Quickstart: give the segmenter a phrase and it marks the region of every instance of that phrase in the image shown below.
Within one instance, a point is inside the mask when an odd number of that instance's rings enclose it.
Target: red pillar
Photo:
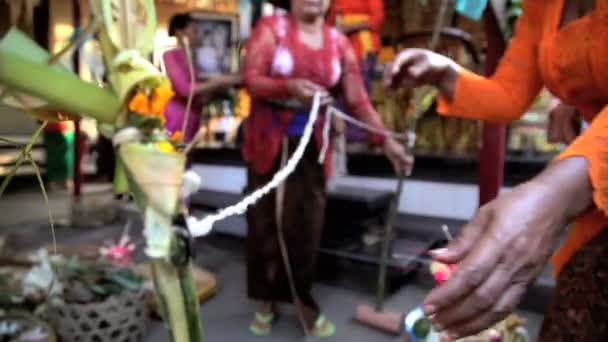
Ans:
[[[498,195],[504,180],[504,166],[506,147],[506,126],[502,124],[498,124],[483,122],[482,146],[479,152],[479,203],[482,205],[492,200]],[[484,16],[487,41],[487,51],[485,71],[485,75],[492,75],[494,72],[506,48],[506,44],[503,33],[500,28],[494,11],[489,7]]]
[[[81,194],[82,186],[84,179],[82,167],[82,163],[84,154],[84,137],[80,129],[80,120],[78,119],[75,123],[74,155],[74,196],[78,198]],[[79,0],[73,0],[72,3],[73,11],[72,16],[74,31],[81,27],[81,8]],[[79,52],[77,48],[74,53],[72,62],[74,71],[77,75],[79,72]]]

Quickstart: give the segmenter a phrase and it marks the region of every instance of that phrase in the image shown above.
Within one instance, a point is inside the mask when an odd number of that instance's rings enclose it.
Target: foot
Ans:
[[[336,328],[335,324],[330,321],[323,315],[319,315],[319,316],[314,324],[312,331],[312,335],[317,338],[324,339],[332,337],[336,332]]]
[[[249,327],[251,333],[256,336],[266,336],[270,334],[272,328],[272,324],[275,318],[275,314],[273,312],[267,313],[256,312],[254,316],[254,320],[252,322]]]

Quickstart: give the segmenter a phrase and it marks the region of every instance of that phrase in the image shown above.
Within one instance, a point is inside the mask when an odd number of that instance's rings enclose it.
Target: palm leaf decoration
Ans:
[[[13,29],[0,40],[0,100],[15,107],[26,109],[39,119],[50,120],[62,119],[61,113],[75,113],[95,119],[103,126],[106,134],[114,134],[120,168],[118,190],[132,192],[144,217],[144,232],[147,242],[146,250],[152,261],[155,282],[164,317],[170,327],[173,342],[198,342],[203,340],[201,319],[193,281],[189,243],[180,232],[186,231],[187,227],[177,223],[183,209],[180,196],[185,160],[185,155],[180,145],[172,141],[163,131],[164,106],[172,94],[166,78],[145,58],[153,51],[156,17],[153,0],[91,0],[92,22],[60,55],[70,50],[89,35],[96,33],[108,71],[109,85],[104,88],[83,81],[57,63],[59,55],[52,56],[19,30]],[[32,143],[24,147],[18,165],[29,160]],[[0,197],[11,179],[7,176],[0,188]],[[37,141],[41,128],[31,141]],[[35,165],[41,187],[41,177]],[[15,143],[4,138],[5,143]]]

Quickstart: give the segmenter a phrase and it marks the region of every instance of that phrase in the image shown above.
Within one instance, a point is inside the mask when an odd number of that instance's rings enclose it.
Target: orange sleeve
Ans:
[[[532,103],[542,88],[543,84],[540,73],[538,56],[543,14],[543,1],[525,1],[523,13],[517,24],[514,36],[494,75],[490,78],[479,76],[469,71],[462,70],[457,81],[454,96],[451,102],[446,99],[440,99],[438,111],[445,115],[501,122],[508,122],[519,118]]]
[[[384,0],[369,0],[370,18],[368,24],[371,29],[376,32],[380,30],[383,24],[385,18],[384,5]]]
[[[589,165],[589,177],[593,190],[593,197],[594,203],[604,214],[608,214],[608,108],[606,108],[598,114],[588,129],[579,137],[562,153],[556,159],[557,161],[572,157],[584,157],[587,161]]]
[[[594,120],[590,127],[562,153],[555,159],[557,161],[572,157],[582,157],[587,160],[589,167],[588,172],[593,191],[593,200],[596,208],[582,215],[576,219],[566,241],[554,255],[551,260],[554,268],[554,277],[558,274],[577,251],[607,227],[608,200],[608,108],[605,108]]]

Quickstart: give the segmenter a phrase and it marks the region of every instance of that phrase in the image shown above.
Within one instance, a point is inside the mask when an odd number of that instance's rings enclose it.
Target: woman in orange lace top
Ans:
[[[494,76],[485,78],[464,70],[448,59],[425,50],[407,49],[396,58],[388,83],[394,86],[404,81],[408,85],[435,84],[444,95],[439,110],[446,115],[502,122],[508,122],[520,118],[544,86],[564,102],[577,108],[591,125],[565,152],[540,175],[483,207],[465,228],[458,239],[446,249],[434,252],[433,256],[441,261],[460,264],[459,269],[451,279],[427,297],[424,308],[436,328],[457,337],[474,333],[505,317],[518,303],[528,287],[542,271],[551,252],[570,221],[575,219],[568,238],[552,259],[555,273],[559,275],[555,296],[544,321],[540,341],[591,341],[608,340],[608,255],[608,230],[604,230],[608,222],[608,186],[605,176],[608,171],[608,64],[606,38],[608,34],[608,0],[526,0],[524,4],[524,13],[517,25],[516,33]]]

